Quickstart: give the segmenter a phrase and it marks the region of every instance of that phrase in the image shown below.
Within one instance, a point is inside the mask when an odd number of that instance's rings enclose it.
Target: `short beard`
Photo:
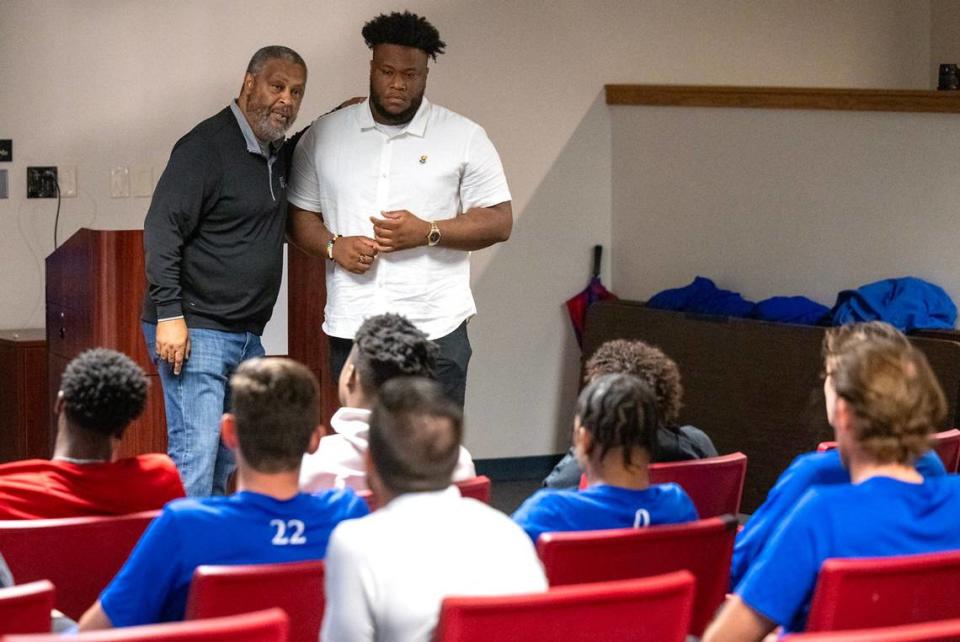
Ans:
[[[253,130],[255,134],[258,138],[267,142],[273,142],[282,138],[293,122],[288,119],[286,125],[277,127],[270,122],[271,113],[271,107],[265,106],[260,108],[251,110],[254,122]]]
[[[422,103],[423,97],[422,93],[418,96],[412,99],[411,104],[407,109],[398,114],[394,114],[387,111],[385,107],[381,104],[380,98],[374,91],[372,81],[370,87],[370,104],[376,115],[386,122],[385,124],[396,126],[406,124],[410,122],[416,114]]]

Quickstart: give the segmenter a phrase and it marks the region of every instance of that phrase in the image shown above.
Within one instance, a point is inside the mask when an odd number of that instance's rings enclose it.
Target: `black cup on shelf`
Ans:
[[[956,90],[960,89],[960,75],[957,64],[939,64],[939,71],[938,90]]]

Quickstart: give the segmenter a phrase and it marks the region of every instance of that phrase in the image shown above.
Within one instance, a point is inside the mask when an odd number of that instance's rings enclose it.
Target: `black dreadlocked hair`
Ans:
[[[389,14],[381,14],[365,24],[362,30],[362,35],[368,47],[372,49],[375,45],[384,44],[392,44],[416,48],[422,50],[436,62],[438,54],[443,54],[446,43],[440,39],[438,30],[424,18],[405,10],[403,13],[393,12]]]
[[[595,447],[601,448],[599,455],[601,460],[612,448],[621,447],[626,468],[632,465],[630,453],[634,448],[641,448],[652,455],[657,432],[661,422],[654,393],[646,383],[636,376],[624,374],[611,374],[598,377],[585,387],[578,398],[576,413],[580,424],[594,437],[590,455]]]
[[[83,352],[69,363],[62,376],[61,389],[66,417],[78,427],[108,436],[119,438],[129,423],[140,415],[145,407],[147,391],[147,379],[142,369],[127,356],[113,350],[98,348]]]
[[[369,393],[377,393],[386,381],[399,376],[416,376],[432,378],[440,348],[403,316],[396,314],[383,314],[371,317],[364,321],[355,337],[356,353],[355,364],[363,389]]]

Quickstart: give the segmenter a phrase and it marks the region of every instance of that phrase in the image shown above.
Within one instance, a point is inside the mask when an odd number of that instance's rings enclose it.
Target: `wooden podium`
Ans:
[[[143,230],[93,230],[82,228],[46,258],[46,326],[50,408],[55,403],[63,370],[70,360],[84,350],[95,347],[111,348],[127,354],[145,370],[150,382],[146,411],[127,431],[121,444],[120,457],[150,452],[166,452],[166,432],[162,390],[159,378],[143,339],[140,315],[145,290]],[[322,259],[311,258],[290,245],[288,263],[288,356],[304,363],[317,375],[322,387],[323,416],[327,419],[336,407],[336,391],[328,375],[327,342],[320,328],[325,300],[324,266]],[[48,438],[51,452],[56,431],[56,418],[52,416]]]

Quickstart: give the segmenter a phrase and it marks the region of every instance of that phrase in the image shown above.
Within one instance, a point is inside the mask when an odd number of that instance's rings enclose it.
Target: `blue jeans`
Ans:
[[[174,375],[172,365],[155,357],[156,325],[144,322],[143,331],[148,350],[157,366],[163,389],[168,438],[168,453],[179,470],[187,495],[191,497],[201,497],[225,494],[228,479],[235,467],[234,454],[220,442],[220,418],[229,408],[229,378],[241,361],[265,355],[259,336],[245,332],[234,333],[207,329],[189,328],[191,350],[189,359],[184,362],[180,375]]]

